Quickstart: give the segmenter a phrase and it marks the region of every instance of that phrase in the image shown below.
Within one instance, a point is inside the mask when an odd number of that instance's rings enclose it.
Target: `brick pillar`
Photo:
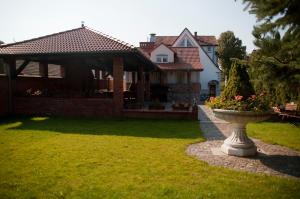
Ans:
[[[115,57],[113,60],[113,76],[114,80],[113,87],[114,94],[113,92],[114,110],[114,115],[117,116],[121,116],[121,115],[123,108],[123,59],[120,57]]]
[[[16,60],[14,59],[9,59],[11,60],[7,60],[7,65],[8,83],[8,113],[11,115],[15,114],[14,113],[14,109],[15,103],[14,105],[15,100],[14,100],[16,89]]]
[[[48,63],[46,62],[39,62],[39,74],[41,77],[45,77],[48,78]]]
[[[138,67],[138,75],[137,90],[137,102],[141,104],[143,107],[144,103],[144,86],[145,88],[144,73],[143,66],[139,66],[141,67]]]
[[[148,102],[150,99],[150,76],[149,72],[145,74],[145,98]]]

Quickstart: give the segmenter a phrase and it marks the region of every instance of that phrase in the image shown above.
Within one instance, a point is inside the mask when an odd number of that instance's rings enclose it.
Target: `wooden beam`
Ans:
[[[14,77],[17,77],[25,68],[30,62],[30,60],[25,60],[18,68],[16,71],[16,74],[15,72]]]
[[[43,61],[44,62],[39,62],[39,75],[42,77],[48,78],[48,63]]]

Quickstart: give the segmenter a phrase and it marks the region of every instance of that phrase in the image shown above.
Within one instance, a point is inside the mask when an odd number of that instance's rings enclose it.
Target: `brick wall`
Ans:
[[[37,97],[15,97],[15,113],[18,115],[47,115],[62,116],[99,117],[109,117],[113,116],[113,111],[114,105],[112,99],[87,98],[59,98]]]

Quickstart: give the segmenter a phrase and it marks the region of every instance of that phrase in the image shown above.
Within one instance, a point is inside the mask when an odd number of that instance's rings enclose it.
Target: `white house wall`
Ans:
[[[209,94],[209,88],[208,83],[212,80],[218,80],[216,81],[220,82],[220,71],[214,64],[206,54],[203,50],[202,48],[199,48],[200,59],[204,69],[200,74],[201,89],[201,93],[204,94]],[[220,87],[221,86],[217,85],[217,93],[215,94],[219,95],[220,91]]]
[[[170,63],[174,62],[174,52],[172,51],[164,45],[160,45],[160,46],[156,48],[156,49],[151,52],[151,61],[156,62],[156,55],[160,54],[164,54],[168,55],[168,62],[172,62]]]

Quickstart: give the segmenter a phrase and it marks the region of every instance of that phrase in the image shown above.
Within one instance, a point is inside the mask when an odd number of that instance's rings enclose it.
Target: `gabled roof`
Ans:
[[[11,55],[46,54],[69,53],[106,52],[126,52],[133,51],[133,46],[104,34],[96,31],[84,26],[79,28],[57,33],[45,36],[23,41],[9,44],[1,45],[0,48],[0,55]]]
[[[154,47],[151,51],[151,52],[158,48],[158,47],[163,46],[164,46],[171,51],[175,53],[176,53],[173,49],[173,48],[162,43],[160,44],[159,45]]]
[[[179,36],[156,36],[155,46],[156,45],[163,43],[167,46],[172,46],[178,37]],[[217,41],[215,36],[197,36],[196,39],[194,35],[193,37],[195,38],[200,45],[212,45],[216,46],[217,45]]]
[[[193,48],[179,47],[173,47],[172,49],[176,52],[176,56],[174,62],[175,63],[159,63],[158,66],[163,70],[186,70],[199,71],[203,70],[203,67],[200,61],[199,51],[198,48],[194,47]]]

